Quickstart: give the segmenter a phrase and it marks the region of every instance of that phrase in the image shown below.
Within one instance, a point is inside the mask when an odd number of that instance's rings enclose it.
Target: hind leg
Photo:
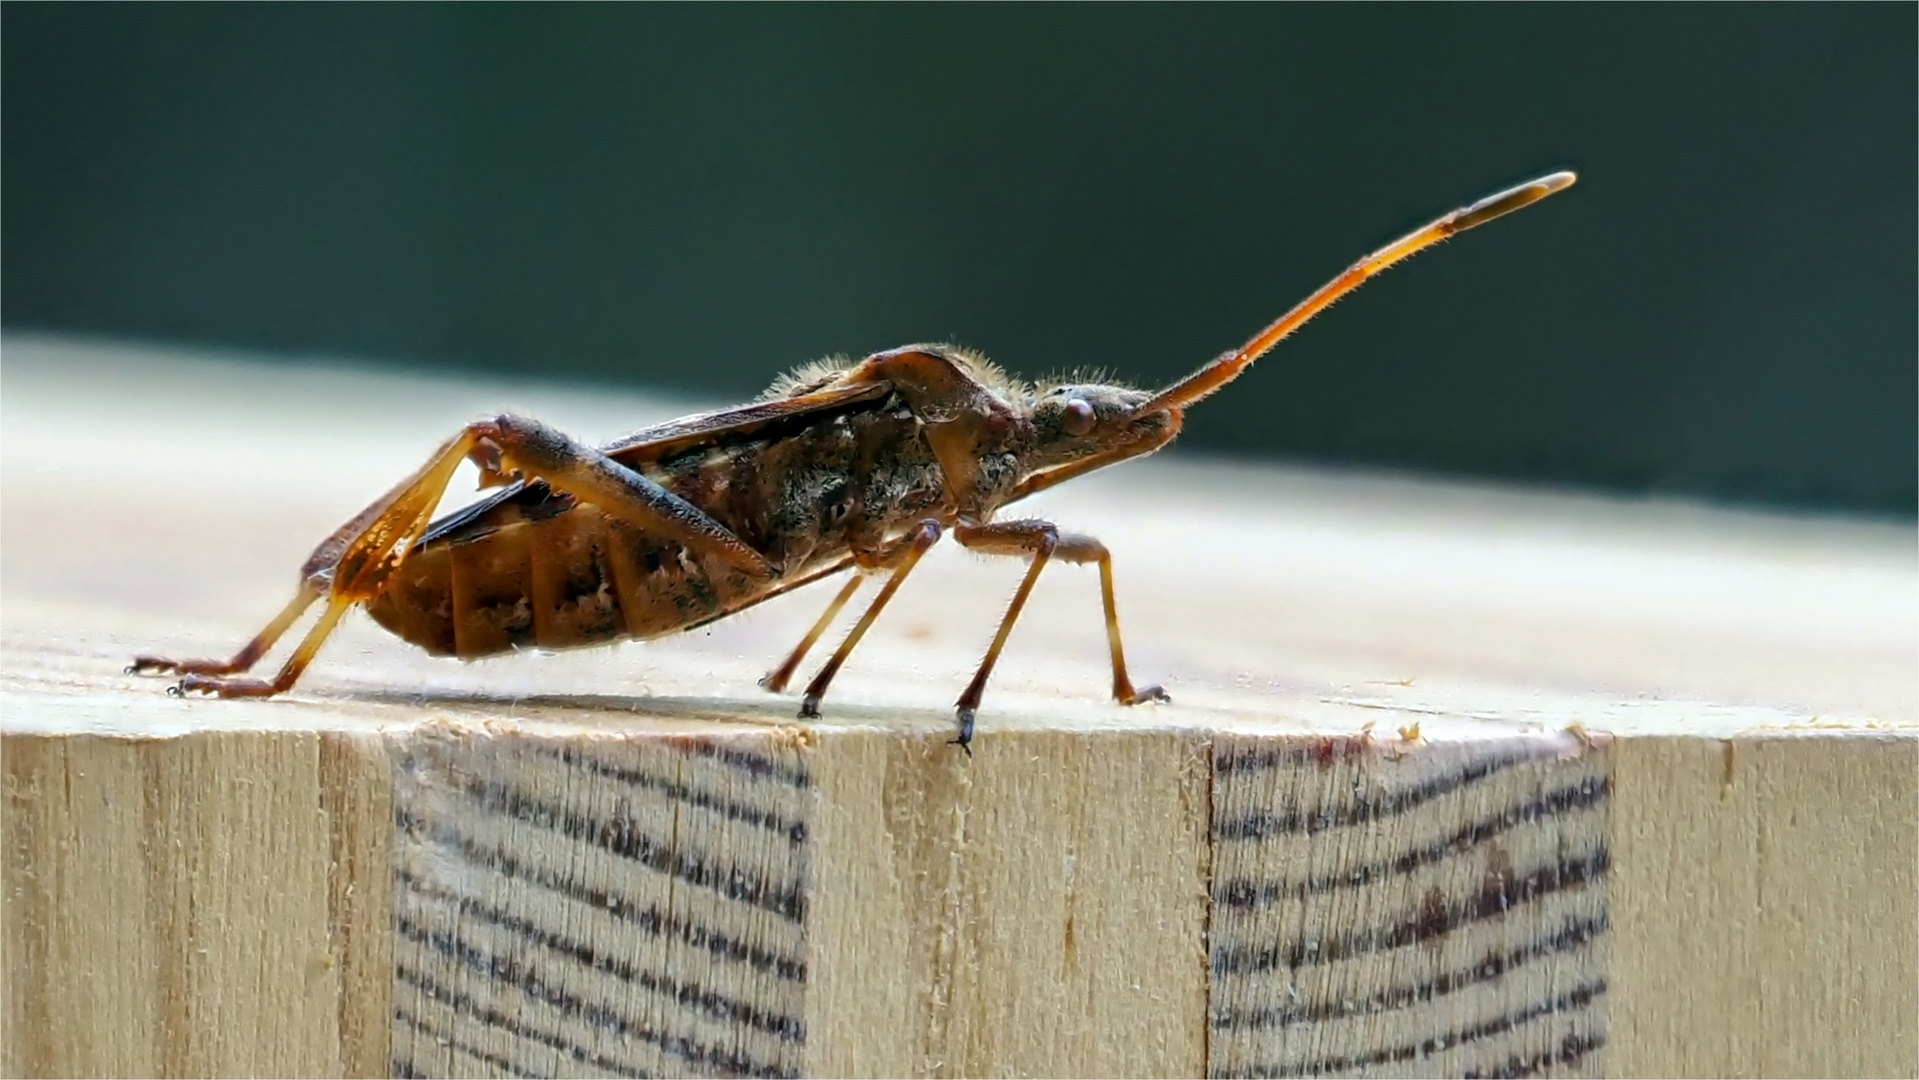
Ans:
[[[303,567],[301,595],[229,663],[175,662],[145,656],[135,662],[136,669],[185,671],[176,689],[226,696],[266,696],[290,688],[347,608],[378,595],[427,528],[450,479],[463,461],[472,459],[489,479],[513,475],[542,480],[593,504],[612,517],[681,542],[696,554],[721,558],[749,575],[771,577],[776,571],[767,560],[706,513],[638,473],[536,421],[508,414],[469,424],[419,469],[322,542]],[[258,659],[313,600],[324,594],[328,601],[324,613],[274,681],[233,677]]]
[[[188,673],[168,692],[176,696],[191,692],[214,693],[222,697],[258,697],[274,695],[290,689],[345,613],[356,601],[335,597],[331,599],[319,618],[272,681],[219,674]]]
[[[196,659],[178,660],[146,655],[139,656],[125,669],[128,674],[164,673],[219,675],[245,671],[251,668],[320,595],[320,590],[304,581],[296,595],[275,619],[228,660]]]

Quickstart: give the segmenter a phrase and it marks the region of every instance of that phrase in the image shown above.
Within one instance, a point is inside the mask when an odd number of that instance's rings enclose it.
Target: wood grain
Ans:
[[[686,738],[559,740],[437,731],[406,741],[396,762],[393,1071],[399,1075],[600,1072],[628,1075],[676,1074],[778,1076],[797,1074],[806,1042],[808,826],[813,800],[811,771],[792,753]]]
[[[1548,739],[1463,742],[1393,758],[1362,737],[1289,740],[1222,738],[1215,743],[1214,842],[1210,1074],[1225,1077],[1283,1077],[1355,1072],[1434,1075],[1600,1075],[1607,1041],[1611,778],[1606,754]]]
[[[950,702],[977,660],[1018,570],[935,549],[836,685],[827,720],[803,724],[752,684],[826,602],[810,590],[691,635],[629,647],[463,664],[424,657],[351,618],[292,695],[269,701],[179,701],[120,669],[138,651],[222,652],[283,603],[305,551],[471,414],[508,406],[601,438],[677,411],[648,400],[241,363],[14,335],[5,340],[0,533],[1,1070],[10,1075],[1919,1075],[1919,548],[1910,528],[1168,459],[1065,486],[1034,507],[1112,547],[1135,674],[1169,684],[1174,704],[1131,711],[1108,705],[1096,581],[1067,567],[1044,576],[987,697],[973,759],[950,747]]]
[[[334,732],[320,734],[321,805],[329,827],[330,855],[328,886],[330,956],[340,980],[338,1021],[340,1069],[345,1076],[385,1075],[389,1061],[392,1020],[393,941],[389,914],[394,910],[395,846],[392,769],[383,739],[366,732]]]
[[[343,1072],[338,1024],[342,1006],[340,970],[329,945],[330,835],[321,807],[318,738],[314,734],[205,733],[160,740],[8,734],[4,748],[8,850],[5,942],[8,956],[6,1072],[16,1075],[329,1075]]]

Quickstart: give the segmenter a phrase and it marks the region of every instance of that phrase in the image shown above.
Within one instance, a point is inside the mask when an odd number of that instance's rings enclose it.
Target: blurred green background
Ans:
[[[4,186],[0,315],[6,326],[659,387],[721,399],[749,396],[794,362],[930,339],[965,342],[1030,375],[1087,364],[1158,384],[1235,344],[1369,248],[1457,204],[1551,169],[1576,168],[1583,182],[1570,192],[1413,262],[1336,308],[1191,417],[1182,445],[1216,451],[1897,515],[1915,513],[1919,399],[1919,155],[1914,5],[1620,6],[336,6],[7,4],[0,12],[0,181]]]

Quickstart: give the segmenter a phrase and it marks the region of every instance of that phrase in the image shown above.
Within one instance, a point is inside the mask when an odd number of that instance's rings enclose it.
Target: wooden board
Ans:
[[[353,618],[292,695],[268,702],[178,701],[120,670],[133,651],[223,652],[283,603],[305,551],[475,413],[515,407],[597,440],[684,409],[615,395],[294,368],[14,335],[0,345],[0,748],[5,842],[0,1070],[19,1075],[353,1074],[1212,1075],[1912,1075],[1919,1064],[1919,580],[1911,525],[1834,521],[1166,458],[1067,485],[1034,508],[1113,547],[1134,669],[1172,690],[1174,704],[1130,711],[1107,704],[1094,575],[1049,570],[989,691],[973,760],[949,748],[949,702],[982,650],[1017,570],[937,548],[836,684],[825,721],[804,724],[753,684],[828,598],[812,590],[672,641],[466,665],[422,657]]]

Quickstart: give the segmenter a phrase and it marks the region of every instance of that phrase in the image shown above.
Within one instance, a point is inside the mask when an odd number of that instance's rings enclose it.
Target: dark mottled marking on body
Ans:
[[[388,583],[386,588],[365,603],[365,609],[376,622],[390,632],[436,656],[458,656],[458,649],[453,614],[451,547],[445,543],[415,551]]]
[[[551,649],[596,643],[618,637],[624,632],[624,615],[606,549],[608,533],[602,515],[595,513],[571,513],[522,526],[531,531],[533,607],[537,644]]]
[[[456,544],[451,547],[451,589],[454,630],[460,656],[469,658],[490,655],[534,644],[534,630],[531,595],[532,582],[530,537],[524,528],[508,528],[488,537],[486,541]]]

